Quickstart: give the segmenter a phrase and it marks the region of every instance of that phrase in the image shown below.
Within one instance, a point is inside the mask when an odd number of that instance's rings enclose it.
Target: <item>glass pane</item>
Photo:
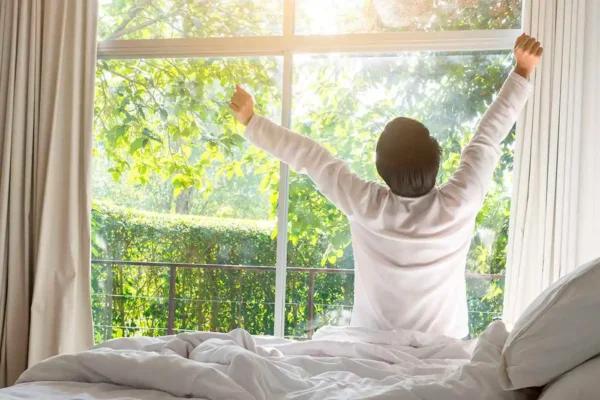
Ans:
[[[254,333],[272,333],[276,247],[276,213],[279,178],[279,163],[247,143],[242,136],[243,128],[235,122],[228,108],[229,100],[237,82],[246,83],[260,101],[257,106],[261,114],[280,121],[281,59],[273,57],[258,58],[192,59],[104,60],[98,62],[95,106],[96,122],[93,174],[93,268],[94,314],[99,341],[112,334],[127,335],[154,332],[161,333],[168,328],[170,308],[176,307],[170,322],[173,330],[199,329],[228,330],[233,326],[245,326]],[[96,260],[113,260],[117,263],[103,263]],[[112,325],[126,328],[111,329]]]
[[[174,329],[178,331],[223,331],[227,332],[237,328],[243,328],[254,334],[266,335],[274,333],[274,303],[275,271],[226,270],[222,269],[205,270],[188,268],[179,272],[177,276],[177,286],[175,304]]]
[[[316,139],[338,156],[348,161],[354,170],[366,179],[377,180],[374,158],[375,145],[379,134],[388,121],[398,116],[407,116],[424,122],[441,143],[444,153],[439,179],[440,183],[448,179],[458,164],[461,149],[470,139],[478,121],[507,76],[512,66],[509,53],[454,53],[414,52],[410,53],[375,55],[304,55],[294,57],[294,83],[293,128],[298,132]],[[312,182],[305,176],[291,173],[290,185],[288,266],[299,268],[353,269],[354,264],[349,226],[346,217],[317,192]],[[479,215],[467,266],[468,271],[489,274],[504,274],[505,268],[507,235],[509,215],[514,136],[512,134],[503,145],[504,153],[483,209]],[[471,311],[488,316],[501,314],[503,282],[469,279],[468,286]],[[352,287],[328,277],[331,283],[315,289],[313,304],[351,306]],[[304,277],[292,299],[288,292],[288,303],[309,304],[308,278]],[[477,319],[472,324],[476,334],[490,321]],[[288,280],[299,279],[296,272],[289,272]],[[285,331],[291,336],[300,332],[291,328]],[[315,307],[315,322],[322,318]],[[316,273],[315,282],[319,280],[324,273]]]
[[[315,268],[309,271],[288,268],[286,282],[285,332],[284,336],[298,340],[311,338],[313,333],[321,327],[328,325],[346,325],[350,323],[353,301],[354,274],[352,269],[342,270],[335,273],[322,269]]]
[[[152,0],[100,0],[98,27],[98,40],[189,38],[259,36],[282,35],[283,0]]]
[[[169,301],[169,280],[163,278],[169,274],[169,267],[157,267],[151,268],[135,265],[121,265],[106,263],[93,263],[92,268],[92,285],[93,289],[92,302],[93,315],[95,326],[95,341],[100,342],[114,338],[134,336],[163,336],[167,334],[167,325]]]
[[[467,295],[469,310],[469,319],[471,332],[476,335],[484,331],[491,322],[502,318],[503,310],[503,296],[505,279],[490,279],[479,277],[477,278],[473,277],[467,279]]]
[[[521,0],[509,0],[505,1],[489,0],[322,0],[303,0],[296,2],[296,22],[295,33],[299,35],[326,35],[360,33],[374,33],[404,31],[483,30],[494,29],[517,29],[521,27]]]

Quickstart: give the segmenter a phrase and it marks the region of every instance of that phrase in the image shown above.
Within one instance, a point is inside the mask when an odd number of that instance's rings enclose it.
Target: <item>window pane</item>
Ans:
[[[461,149],[471,138],[477,122],[510,71],[511,61],[508,53],[440,53],[425,52],[385,55],[307,55],[294,57],[294,84],[293,129],[314,138],[338,156],[348,161],[354,170],[366,179],[377,180],[374,153],[376,142],[386,123],[397,116],[407,116],[424,122],[441,143],[444,153],[439,180],[446,181],[458,165]],[[290,179],[289,236],[288,267],[352,269],[354,265],[349,226],[346,217],[317,192],[312,182],[305,176],[292,173]],[[505,270],[506,247],[509,215],[514,138],[512,134],[503,146],[504,153],[483,209],[477,220],[477,226],[467,263],[467,270],[476,273],[503,274]],[[473,333],[481,332],[493,316],[500,316],[504,281],[494,280],[468,279],[468,291],[472,320]],[[315,296],[312,303],[338,307],[352,305],[352,275],[333,276],[317,271],[314,280]],[[310,299],[308,274],[289,272],[288,281],[300,280],[297,291],[288,294],[288,313],[286,334],[298,336],[300,323],[291,314],[292,304],[308,305]],[[322,321],[332,317],[328,314],[321,316],[315,307],[313,325],[318,327]],[[304,316],[305,335],[309,332],[308,309]]]
[[[278,163],[247,143],[241,136],[243,128],[235,123],[228,107],[230,97],[237,82],[245,83],[261,101],[258,107],[260,112],[278,121],[280,117],[281,58],[259,58],[111,60],[98,61],[95,110],[96,116],[93,181],[93,259],[98,260],[116,260],[130,263],[95,262],[93,271],[94,313],[98,339],[137,334],[164,334],[168,328],[170,308],[174,310],[172,327],[174,331],[189,330],[226,331],[241,325],[254,333],[273,333],[276,244],[275,230],[279,172]],[[271,267],[267,269],[220,267],[220,265]],[[172,263],[192,264],[172,267]],[[147,266],[144,262],[161,263]]]
[[[158,0],[154,1],[138,0],[100,0],[98,32],[99,40],[134,39],[149,39],[256,36],[282,35],[283,0]]]
[[[481,30],[498,29],[517,29],[521,27],[521,0],[510,0],[504,1],[488,0],[314,0],[296,1],[296,35],[313,35],[390,32],[399,31]]]

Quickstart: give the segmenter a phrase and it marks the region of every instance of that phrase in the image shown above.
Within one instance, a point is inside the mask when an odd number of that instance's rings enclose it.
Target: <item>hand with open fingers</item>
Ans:
[[[528,79],[530,75],[534,70],[541,59],[543,53],[543,49],[540,42],[535,38],[524,33],[516,40],[514,51],[516,62],[515,72],[520,75]]]
[[[233,112],[235,117],[239,122],[245,126],[247,126],[251,119],[254,114],[254,104],[252,96],[243,89],[240,85],[236,85],[236,91],[231,99],[230,108]]]

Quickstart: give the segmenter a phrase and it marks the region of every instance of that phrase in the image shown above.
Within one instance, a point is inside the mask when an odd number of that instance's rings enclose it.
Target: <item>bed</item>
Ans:
[[[131,338],[111,340],[88,351],[54,357],[35,365],[22,375],[15,386],[0,391],[0,399],[98,400],[103,399],[165,399],[182,398],[239,400],[380,399],[416,400],[507,400],[536,399],[547,400],[591,400],[599,398],[597,381],[600,371],[599,309],[600,259],[596,259],[568,274],[549,287],[532,303],[515,324],[509,335],[502,321],[493,322],[477,340],[463,341],[429,333],[410,331],[385,332],[351,327],[323,327],[310,341],[298,342],[270,337],[254,337],[244,330],[235,330],[229,333],[188,333],[158,338]]]
[[[527,398],[521,391],[502,391],[498,381],[501,352],[508,335],[502,322],[494,322],[478,340],[462,341],[441,336],[410,331],[383,332],[349,327],[324,327],[309,341],[301,342],[265,337],[254,337],[241,329],[226,333],[189,333],[159,338],[136,338],[111,340],[86,352],[55,357],[36,365],[23,374],[16,386],[0,391],[0,398],[8,400],[19,399],[93,400],[106,399],[165,399],[182,398],[247,400],[252,399],[417,399],[438,400],[499,399],[514,400]]]

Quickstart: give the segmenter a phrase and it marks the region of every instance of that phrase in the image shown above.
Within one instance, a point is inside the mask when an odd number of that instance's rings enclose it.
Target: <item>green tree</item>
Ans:
[[[261,112],[272,116],[279,103],[278,66],[277,60],[271,59],[171,59],[141,60],[100,60],[97,75],[96,122],[96,150],[110,165],[108,171],[117,182],[126,171],[131,182],[143,186],[157,180],[168,181],[172,191],[165,191],[165,184],[156,188],[163,197],[159,210],[189,215],[195,196],[206,200],[213,192],[214,182],[223,176],[228,180],[246,175],[250,168],[265,168],[275,175],[274,162],[253,148],[248,150],[237,126],[230,114],[227,101],[228,89],[244,76],[251,76],[258,96],[265,99]]]

